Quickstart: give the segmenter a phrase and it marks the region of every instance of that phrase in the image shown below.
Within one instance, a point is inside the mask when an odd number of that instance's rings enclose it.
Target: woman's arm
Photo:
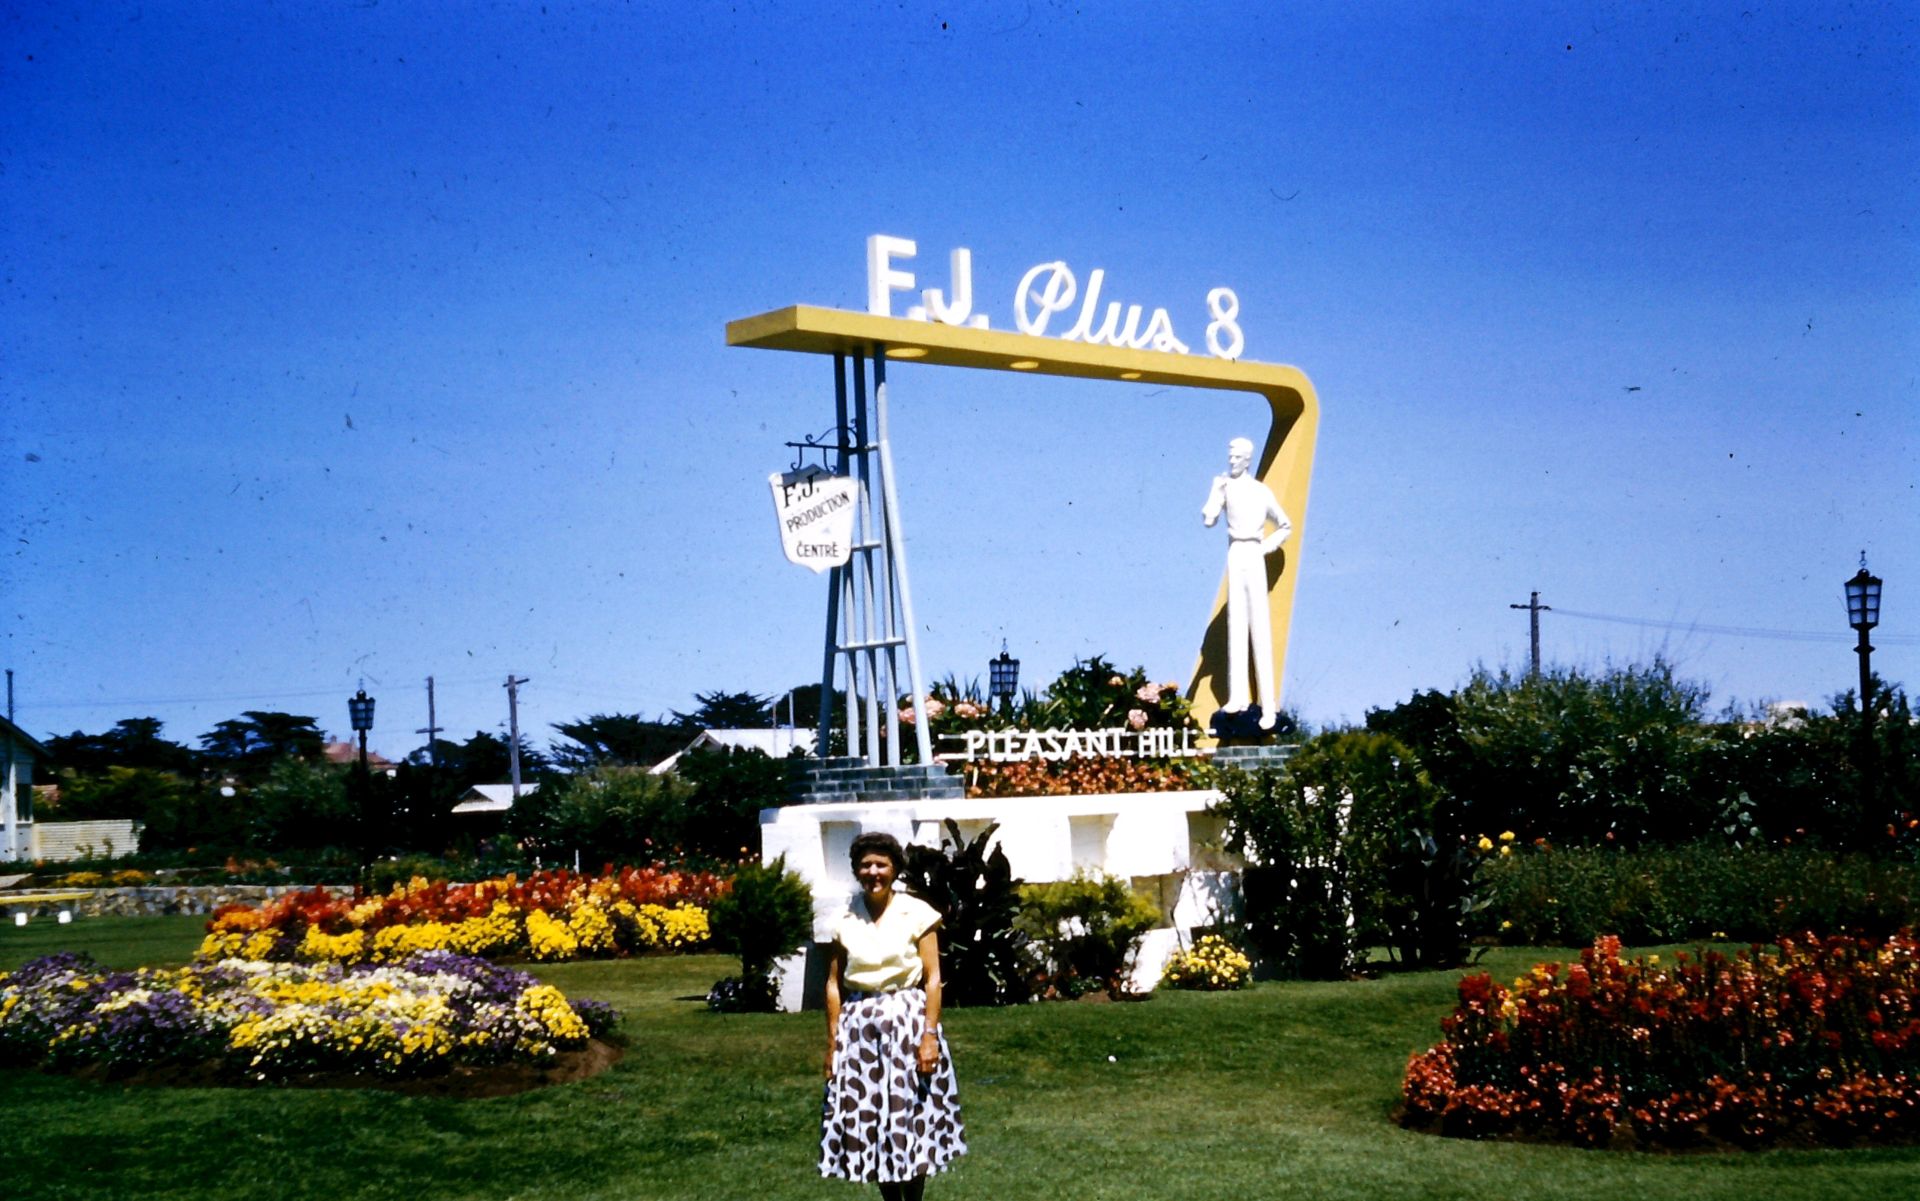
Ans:
[[[925,1014],[925,1028],[917,1051],[917,1068],[923,1074],[931,1074],[937,1067],[940,1055],[938,1035],[942,1009],[942,988],[936,924],[921,935],[917,947],[923,970],[922,985],[926,995]]]
[[[831,1079],[837,1045],[837,1034],[841,1005],[840,982],[845,953],[839,943],[835,942],[829,945],[825,993],[825,1004],[827,1027],[827,1048],[825,1058],[825,1075]]]

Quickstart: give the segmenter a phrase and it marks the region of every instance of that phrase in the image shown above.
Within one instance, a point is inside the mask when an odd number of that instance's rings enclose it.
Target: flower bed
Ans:
[[[1121,793],[1178,791],[1208,787],[1213,777],[1203,759],[1137,759],[1112,756],[1080,756],[1054,761],[995,762],[985,761],[964,763],[961,770],[969,797],[1013,797],[1059,795],[1101,795]]]
[[[88,956],[66,953],[35,960],[0,978],[0,1060],[67,1071],[97,1067],[117,1076],[167,1066],[213,1069],[212,1080],[230,1082],[283,1082],[326,1073],[390,1079],[430,1076],[477,1065],[546,1064],[612,1030],[619,1016],[603,1002],[570,1002],[556,989],[531,976],[469,957],[434,951],[388,965],[310,965],[232,960],[168,970],[103,971]]]
[[[1172,988],[1215,991],[1240,989],[1251,981],[1252,966],[1249,958],[1221,937],[1209,934],[1201,937],[1190,950],[1180,950],[1170,956],[1163,968],[1162,983]]]
[[[384,895],[342,894],[321,887],[285,895],[259,907],[233,906],[216,911],[197,957],[202,960],[232,959],[346,963],[393,962],[424,951],[448,951],[491,958],[518,955],[541,961],[698,949],[709,941],[706,905],[728,885],[712,873],[625,867],[594,878],[562,870],[536,872],[523,881],[511,876],[469,885],[415,880]]]
[[[1593,1146],[1679,1147],[1724,1144],[1755,1147],[1786,1140],[1827,1144],[1912,1141],[1920,1137],[1920,951],[1910,931],[1882,940],[1845,937],[1782,939],[1778,953],[1679,955],[1666,967],[1657,954],[1625,962],[1616,937],[1602,937],[1573,964],[1542,963],[1507,987],[1483,973],[1460,980],[1458,1009],[1442,1022],[1448,1041],[1410,1060],[1403,1087],[1402,1123],[1463,1137],[1514,1136],[1556,1138]]]

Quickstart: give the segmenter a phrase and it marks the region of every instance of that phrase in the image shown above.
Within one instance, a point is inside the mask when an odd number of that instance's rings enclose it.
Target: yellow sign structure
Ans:
[[[883,354],[887,360],[1144,384],[1255,393],[1265,399],[1271,411],[1271,427],[1256,464],[1257,477],[1274,493],[1293,522],[1294,536],[1267,560],[1275,678],[1283,680],[1319,415],[1316,393],[1304,373],[1291,366],[1150,351],[809,306],[792,306],[727,324],[728,345],[832,355]],[[1223,574],[1187,694],[1202,730],[1228,697],[1227,585]]]

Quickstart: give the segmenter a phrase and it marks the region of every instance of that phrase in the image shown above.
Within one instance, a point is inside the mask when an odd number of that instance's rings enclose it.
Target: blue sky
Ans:
[[[0,25],[1,262],[0,507],[15,534],[0,567],[5,657],[29,732],[66,732],[151,713],[184,741],[249,707],[311,713],[336,732],[360,680],[381,700],[373,745],[398,754],[418,744],[430,674],[451,736],[503,726],[507,673],[521,674],[524,730],[601,712],[691,709],[695,690],[777,691],[817,676],[824,585],[781,559],[764,477],[789,461],[782,443],[831,424],[830,373],[817,358],[725,348],[726,321],[795,303],[864,307],[864,238],[880,231],[919,241],[918,269],[938,283],[950,247],[972,248],[978,304],[1004,329],[1024,269],[1049,259],[1106,271],[1108,296],[1169,309],[1182,340],[1203,349],[1208,289],[1235,289],[1250,358],[1300,366],[1324,406],[1284,701],[1331,723],[1526,656],[1526,615],[1506,607],[1541,591],[1549,660],[1589,667],[1665,654],[1722,701],[1823,700],[1855,679],[1840,590],[1863,548],[1888,590],[1875,664],[1889,679],[1919,683],[1920,485],[1920,21],[1897,5],[848,5],[831,20],[803,5],[16,4]],[[933,675],[979,676],[1004,637],[1033,685],[1094,652],[1184,682],[1220,576],[1222,546],[1197,513],[1232,435],[1265,433],[1256,400],[900,366],[892,374],[895,448],[924,660]]]

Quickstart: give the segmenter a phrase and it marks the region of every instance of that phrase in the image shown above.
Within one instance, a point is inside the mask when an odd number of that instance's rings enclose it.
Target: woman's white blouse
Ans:
[[[888,991],[920,984],[924,970],[918,952],[918,939],[941,921],[941,914],[930,905],[896,890],[878,921],[870,917],[864,897],[856,894],[834,928],[834,939],[845,951],[844,983],[849,989],[868,992]]]

